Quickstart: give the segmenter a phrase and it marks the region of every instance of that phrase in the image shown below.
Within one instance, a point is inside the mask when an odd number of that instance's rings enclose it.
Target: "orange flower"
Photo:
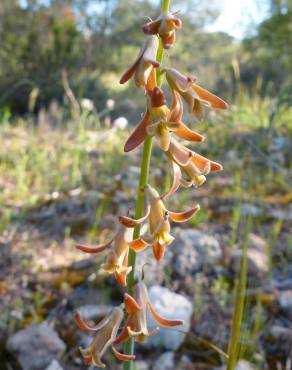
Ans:
[[[169,149],[166,154],[172,166],[173,170],[173,180],[171,188],[162,196],[162,200],[163,199],[172,194],[178,189],[180,185],[185,187],[189,187],[193,185],[197,187],[201,186],[205,182],[206,178],[205,176],[211,172],[219,171],[223,169],[222,165],[216,162],[210,160],[189,149],[172,138],[170,144]],[[188,179],[183,178],[182,172],[187,178]]]
[[[101,246],[93,247],[85,245],[77,245],[76,248],[86,253],[94,254],[98,254],[104,251],[108,252],[104,262],[101,266],[101,269],[105,272],[110,274],[114,273],[116,279],[119,284],[126,287],[126,280],[127,274],[131,271],[131,267],[128,267],[128,258],[129,248],[128,244],[132,239],[131,231],[126,227],[124,225],[120,224],[119,228],[114,238],[106,244]]]
[[[124,328],[116,339],[115,344],[119,344],[124,342],[131,337],[135,338],[136,342],[144,342],[147,338],[147,337],[155,335],[158,332],[159,328],[157,328],[149,332],[147,326],[147,311],[149,311],[158,324],[162,326],[166,326],[171,327],[180,325],[184,324],[182,320],[169,320],[162,317],[157,313],[151,304],[145,284],[143,282],[139,282],[134,286],[133,293],[133,297],[126,293],[124,296],[124,302],[128,317]]]
[[[203,105],[208,107],[218,109],[227,109],[227,103],[215,95],[204,89],[195,83],[195,79],[182,75],[180,72],[172,68],[165,68],[164,70],[169,87],[173,90],[177,91],[183,98],[189,106],[189,111],[199,120],[203,120]]]
[[[124,311],[119,307],[117,307],[112,310],[110,314],[94,327],[90,326],[83,320],[78,312],[75,315],[75,320],[80,329],[96,334],[92,342],[89,347],[84,349],[80,347],[80,350],[84,360],[84,364],[89,365],[94,365],[99,368],[105,368],[106,365],[101,361],[101,358],[108,348],[111,346],[114,353],[117,358],[122,361],[130,361],[135,359],[135,356],[130,355],[126,355],[118,351],[115,346],[114,343],[117,337],[117,333],[124,317]]]
[[[165,12],[160,15],[157,19],[146,23],[142,28],[143,32],[149,35],[153,35],[157,34],[161,37],[162,43],[164,49],[168,49],[172,47],[175,41],[175,30],[180,28],[182,23],[180,19],[176,17],[171,12]]]
[[[142,223],[147,217],[148,223],[148,236],[144,236],[130,242],[129,243],[129,247],[135,251],[138,252],[146,248],[147,246],[152,245],[153,253],[156,259],[159,261],[164,257],[165,249],[175,238],[170,233],[170,227],[169,218],[175,222],[183,222],[188,220],[201,208],[197,205],[186,212],[177,213],[167,210],[157,191],[148,184],[145,190],[147,209],[146,215],[142,218],[137,220],[124,216],[120,216],[120,222],[129,227],[134,227]]]
[[[126,71],[122,76],[119,83],[123,84],[129,80],[133,76],[137,86],[141,86],[145,87],[148,91],[152,91],[156,83],[155,73],[154,68],[160,67],[160,63],[156,62],[156,57],[158,46],[158,38],[155,36],[148,36],[138,55],[138,56],[134,62]]]
[[[142,143],[146,139],[149,134],[155,135],[159,145],[163,151],[167,151],[169,147],[171,135],[172,131],[177,136],[186,140],[193,141],[203,141],[205,137],[191,130],[182,122],[183,110],[183,106],[182,101],[179,95],[176,91],[172,91],[172,99],[171,108],[169,109],[166,104],[166,100],[162,90],[156,86],[150,94],[147,109],[142,119],[136,128],[126,142],[124,150],[128,152],[134,149]]]

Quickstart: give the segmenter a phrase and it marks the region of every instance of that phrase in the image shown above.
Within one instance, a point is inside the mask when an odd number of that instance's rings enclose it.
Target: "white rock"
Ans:
[[[236,365],[235,370],[254,370],[254,366],[253,368],[250,363],[248,361],[244,360],[240,360]]]
[[[247,259],[248,273],[251,275],[261,275],[267,272],[268,270],[268,259],[266,255],[254,249],[251,249],[247,251]],[[232,258],[232,269],[237,272],[239,268],[240,270],[242,255],[242,250],[238,250],[233,253]]]
[[[175,368],[175,357],[174,352],[170,351],[163,353],[155,362],[153,368],[153,370],[174,370]]]
[[[83,319],[88,320],[94,320],[94,319],[102,317],[106,315],[111,311],[112,307],[113,306],[107,305],[101,305],[103,304],[97,305],[92,304],[89,304],[81,306],[77,309]]]
[[[185,230],[176,231],[175,240],[170,247],[174,254],[173,265],[175,272],[182,277],[186,277],[199,271],[203,266],[216,264],[222,259],[222,251],[218,241],[212,236],[201,231],[190,229],[183,229]]]
[[[53,360],[50,365],[45,369],[48,370],[63,370],[63,369],[60,365],[56,360]]]
[[[166,288],[158,286],[152,286],[149,290],[149,297],[152,304],[156,311],[162,316],[168,319],[177,319],[185,321],[183,325],[171,328],[165,328],[161,327],[157,335],[149,338],[147,345],[157,347],[163,347],[170,350],[176,350],[183,342],[185,337],[185,333],[189,331],[190,328],[191,318],[193,311],[193,307],[190,301],[183,296],[172,292]],[[157,323],[149,313],[148,319],[150,331],[151,330],[158,326]]]
[[[66,348],[65,344],[54,330],[46,323],[36,325],[32,325],[16,333],[9,338],[6,347],[7,351],[15,357],[23,370],[42,370],[52,363],[52,361],[62,355]]]

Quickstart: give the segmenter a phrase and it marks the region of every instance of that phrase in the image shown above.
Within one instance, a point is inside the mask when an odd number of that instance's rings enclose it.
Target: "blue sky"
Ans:
[[[240,39],[254,31],[255,26],[265,19],[268,14],[268,0],[215,0],[215,4],[218,9],[220,14],[216,21],[206,26],[206,30],[211,32],[222,31],[227,33],[236,38]],[[26,0],[19,0],[22,5],[26,5]],[[45,4],[47,0],[42,0]]]
[[[268,2],[259,0],[220,0],[217,5],[219,9],[220,15],[216,21],[212,24],[209,25],[205,28],[209,31],[222,31],[226,32],[235,37],[239,39],[243,38],[247,34],[252,33],[254,27],[266,18],[268,14]]]

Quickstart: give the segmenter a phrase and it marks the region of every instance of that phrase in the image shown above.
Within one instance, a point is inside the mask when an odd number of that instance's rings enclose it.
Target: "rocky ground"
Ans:
[[[90,229],[94,222],[93,211],[79,195],[65,200],[49,202],[33,212],[23,224],[19,223],[2,237],[1,260],[1,331],[2,351],[1,369],[43,370],[84,369],[77,347],[88,343],[89,338],[75,328],[72,317],[74,310],[79,309],[86,319],[95,321],[103,317],[110,309],[113,304],[120,302],[121,292],[112,281],[97,273],[98,259],[85,257],[74,249],[75,242],[83,240],[79,230],[85,227]],[[158,311],[166,316],[183,318],[186,323],[182,331],[164,329],[146,345],[137,348],[138,369],[218,369],[224,365],[224,357],[218,352],[217,347],[224,351],[228,342],[232,312],[232,289],[241,259],[241,241],[230,246],[230,228],[226,224],[206,222],[195,228],[187,226],[183,229],[174,228],[175,241],[168,249],[164,260],[160,265],[154,262],[148,250],[139,255],[137,270],[147,261],[151,263],[145,267],[145,279],[150,288],[151,300]],[[249,280],[247,293],[244,325],[249,337],[243,337],[244,357],[251,360],[254,365],[242,360],[237,369],[267,368],[276,370],[290,362],[292,343],[292,269],[285,253],[289,252],[288,239],[289,224],[286,216],[282,231],[273,248],[273,259],[286,259],[277,267],[270,269],[268,251],[271,247],[264,236],[251,232],[247,234]],[[100,237],[106,239],[114,226],[114,217],[107,214],[98,225],[106,230]],[[111,355],[105,355],[111,369],[118,369]],[[71,236],[63,234],[69,224],[71,229]],[[254,208],[244,206],[245,212],[254,212]]]
[[[246,293],[240,355],[242,359],[237,365],[237,370],[262,369],[270,370],[291,369],[292,339],[292,265],[291,224],[292,218],[291,193],[287,179],[289,149],[282,146],[272,150],[268,163],[262,154],[254,155],[254,147],[247,147],[244,140],[251,137],[245,134],[229,135],[223,143],[220,128],[216,127],[217,132],[210,132],[209,148],[217,148],[212,157],[222,159],[226,171],[209,178],[205,186],[191,193],[183,191],[167,205],[174,211],[188,206],[195,201],[201,204],[201,211],[195,219],[179,228],[173,226],[173,234],[176,238],[168,250],[162,263],[156,264],[148,250],[140,253],[137,265],[138,274],[146,262],[145,277],[153,304],[162,315],[185,319],[185,327],[181,330],[163,330],[146,345],[137,346],[137,370],[203,369],[215,370],[224,369],[234,303],[234,289],[240,267],[243,245],[247,243],[248,284]],[[126,161],[121,154],[121,141],[110,147],[110,157],[100,154],[107,147],[106,138],[90,133],[90,138],[78,143],[80,152],[76,160],[76,187],[72,187],[72,179],[65,176],[59,190],[38,193],[37,200],[29,198],[36,190],[23,183],[23,178],[18,178],[17,189],[9,176],[1,175],[0,180],[9,190],[9,198],[1,199],[2,207],[6,207],[5,222],[1,223],[0,256],[0,370],[70,370],[85,369],[77,347],[87,345],[90,338],[79,331],[73,321],[73,313],[78,308],[86,319],[97,322],[116,304],[121,302],[122,292],[113,281],[98,273],[101,257],[89,258],[74,248],[77,242],[101,243],[110,238],[116,226],[116,216],[134,207],[139,158],[137,154]],[[169,181],[169,173],[154,149],[154,156],[151,181],[161,188]],[[66,167],[71,155],[72,135],[68,141],[69,149],[55,144],[60,135],[55,131],[48,152],[55,146],[60,150],[59,156],[68,151],[62,167],[56,169],[58,173],[72,173],[72,168]],[[109,369],[120,370],[110,351],[103,357]],[[56,161],[44,171],[49,183],[54,169],[62,161]],[[25,194],[19,199],[19,188]],[[43,163],[35,172],[43,171]],[[118,158],[111,158],[114,150]],[[265,142],[260,136],[257,143]],[[42,184],[43,177],[36,182]]]

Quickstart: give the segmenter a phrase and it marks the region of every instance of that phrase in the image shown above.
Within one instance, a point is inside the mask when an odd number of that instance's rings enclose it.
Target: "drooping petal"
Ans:
[[[134,355],[129,355],[119,352],[115,346],[113,344],[112,347],[113,352],[118,360],[123,361],[131,361],[135,360],[136,356]]]
[[[76,323],[81,330],[85,330],[91,332],[95,332],[99,330],[105,326],[109,321],[109,317],[104,318],[103,320],[99,322],[96,326],[93,327],[87,324],[81,317],[80,313],[77,310],[74,315],[74,319]]]
[[[172,184],[169,190],[161,196],[161,200],[163,200],[165,199],[176,192],[178,189],[181,183],[182,176],[180,167],[173,161],[170,161],[170,162],[172,166],[173,173],[173,177]]]
[[[172,327],[181,325],[185,324],[183,320],[172,320],[164,318],[158,314],[150,302],[148,302],[147,307],[151,313],[154,319],[162,326],[167,326]]]
[[[195,207],[187,211],[178,213],[170,211],[168,211],[168,215],[171,220],[175,222],[183,222],[188,220],[191,218],[199,211],[200,207],[201,206],[197,205]]]
[[[185,140],[192,141],[201,142],[205,140],[205,137],[194,131],[190,129],[181,121],[180,122],[179,126],[175,131],[175,135]]]
[[[149,36],[148,36],[145,42],[145,50],[143,54],[142,59],[144,63],[150,63],[154,68],[158,68],[160,65],[160,63],[156,60],[157,52],[159,44],[158,37],[153,35]]]
[[[227,103],[223,100],[214,94],[211,93],[198,85],[194,83],[193,83],[191,87],[199,96],[202,99],[209,102],[212,108],[223,109],[227,109],[228,107]]]
[[[135,252],[139,252],[145,249],[149,244],[143,238],[139,238],[139,239],[134,240],[128,243],[130,249],[134,250]]]
[[[195,154],[192,158],[192,162],[202,171],[206,168],[207,163],[210,162],[210,169],[212,172],[221,171],[223,168],[223,166],[217,162],[211,161],[203,156],[196,153]]]
[[[142,308],[136,301],[133,297],[126,293],[124,295],[124,302],[126,310],[129,314],[131,313],[135,313],[140,310],[142,310]]]
[[[81,251],[86,253],[93,254],[97,254],[102,252],[106,250],[111,244],[113,240],[111,240],[111,241],[104,245],[98,246],[96,247],[85,245],[80,244],[76,245],[76,248]]]
[[[131,134],[129,138],[127,140],[124,147],[124,152],[128,152],[133,150],[141,144],[147,137],[148,136],[147,127],[150,123],[150,115],[148,109],[144,114],[141,121]]]
[[[182,100],[180,96],[175,90],[171,89],[172,97],[172,99],[170,111],[171,112],[170,116],[169,121],[177,122],[181,121],[183,114],[183,104]]]
[[[192,160],[192,152],[188,149],[181,145],[175,140],[172,138],[169,151],[174,160],[180,165],[185,166]]]
[[[138,219],[134,219],[127,216],[119,216],[119,222],[123,224],[125,226],[129,228],[132,228],[137,226],[138,225],[139,225],[145,221],[149,215],[150,211],[150,206],[148,205],[146,209],[145,214],[144,216]]]
[[[186,92],[191,86],[195,79],[185,76],[175,69],[173,68],[165,68],[166,76],[167,81],[171,88],[179,91],[180,92]]]
[[[153,254],[157,261],[161,261],[163,259],[165,252],[165,246],[160,244],[159,242],[155,241],[152,246]]]
[[[134,74],[136,70],[137,66],[140,61],[145,50],[146,44],[144,43],[141,48],[137,57],[127,70],[125,71],[120,80],[120,84],[123,84],[127,82]]]

